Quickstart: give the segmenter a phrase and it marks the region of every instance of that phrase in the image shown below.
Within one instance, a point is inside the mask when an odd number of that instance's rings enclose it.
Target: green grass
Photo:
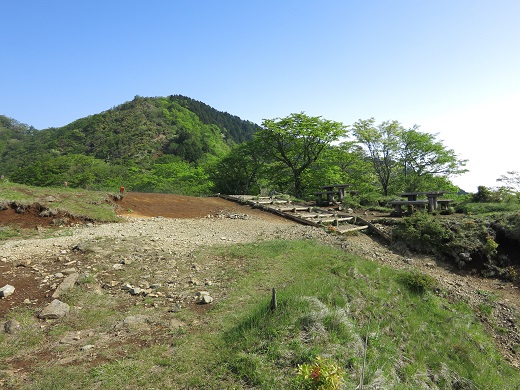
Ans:
[[[467,214],[478,215],[485,215],[497,213],[511,212],[515,212],[520,211],[520,203],[513,202],[485,203],[480,202],[478,203],[464,203],[459,205],[457,211],[463,212]]]
[[[298,365],[313,362],[319,355],[339,365],[344,372],[344,388],[357,388],[362,372],[366,388],[402,389],[435,388],[514,389],[520,387],[520,372],[510,367],[500,355],[474,312],[463,302],[445,300],[429,280],[412,271],[397,271],[351,255],[342,250],[308,241],[279,241],[206,249],[197,256],[217,259],[225,265],[227,294],[201,315],[188,309],[171,315],[189,324],[196,320],[204,324],[189,326],[182,332],[152,331],[137,335],[142,345],[133,347],[123,344],[97,352],[99,357],[93,364],[86,360],[63,366],[41,361],[25,382],[14,383],[12,388],[57,389],[183,388],[212,389],[301,389],[302,385],[297,376]],[[53,338],[79,322],[91,322],[90,326],[114,332],[107,319],[111,310],[115,319],[129,314],[120,312],[116,303],[81,292],[67,297],[76,305],[89,306],[88,310],[75,311]],[[278,308],[272,312],[269,307],[272,287],[277,290]],[[1,347],[13,348],[8,339],[3,337]]]
[[[74,217],[83,218],[100,222],[112,222],[120,220],[115,212],[113,206],[107,202],[107,192],[91,191],[61,187],[52,188],[46,187],[34,187],[5,181],[0,183],[0,203],[5,203],[16,202],[20,204],[27,205],[38,203],[48,208],[53,211],[60,211],[65,212]],[[9,230],[2,229],[0,232],[0,240],[21,234],[13,228]],[[53,197],[52,201],[47,200],[48,197]]]

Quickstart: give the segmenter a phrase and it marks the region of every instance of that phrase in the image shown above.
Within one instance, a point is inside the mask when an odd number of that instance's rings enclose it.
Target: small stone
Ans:
[[[122,264],[118,263],[120,264],[115,264],[111,267],[115,270],[122,270],[123,268],[123,264]]]
[[[128,290],[131,295],[139,295],[141,292],[142,291],[141,288],[137,287],[134,287]]]
[[[31,263],[32,261],[29,259],[25,259],[27,260],[23,260],[18,263],[17,266],[22,267],[28,267]]]
[[[176,330],[181,329],[186,326],[185,325],[183,322],[177,319],[170,319],[168,326],[171,329]]]
[[[177,313],[182,310],[182,307],[178,304],[174,304],[170,310],[167,311],[174,313]]]
[[[201,300],[200,302],[203,304],[209,304],[213,302],[213,298],[209,295],[204,295]]]
[[[52,295],[53,298],[59,298],[64,292],[69,290],[73,288],[75,284],[79,277],[79,273],[72,273],[65,278],[62,283],[58,286],[56,290]]]
[[[4,298],[9,296],[13,294],[15,290],[15,287],[8,284],[0,288],[0,298]]]
[[[116,328],[120,329],[121,328],[128,328],[132,329],[147,328],[149,327],[149,320],[147,316],[143,315],[133,315],[135,316],[130,316],[126,317],[123,321],[116,325]]]
[[[13,319],[9,320],[4,324],[4,329],[6,333],[10,334],[14,334],[21,330],[21,324],[17,321]]]
[[[91,344],[87,344],[89,345],[86,345],[80,348],[80,350],[85,351],[87,351],[93,349],[95,346]]]
[[[204,296],[206,295],[210,295],[209,292],[205,291],[198,291],[196,294],[196,298],[199,299],[200,299]]]
[[[67,315],[70,310],[70,306],[67,304],[58,300],[59,299],[55,299],[39,313],[38,318],[43,319],[56,319],[61,318]]]

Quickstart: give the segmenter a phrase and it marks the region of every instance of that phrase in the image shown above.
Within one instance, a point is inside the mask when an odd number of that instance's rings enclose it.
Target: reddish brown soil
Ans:
[[[123,216],[142,217],[156,217],[161,216],[167,218],[202,218],[210,215],[214,215],[223,211],[232,213],[252,215],[263,218],[275,218],[279,219],[280,217],[243,205],[217,197],[209,197],[203,198],[187,196],[167,194],[147,194],[130,192],[125,195],[123,199],[116,202],[118,213]]]
[[[281,217],[217,197],[208,197],[204,198],[167,194],[136,193],[130,192],[125,195],[123,199],[116,202],[116,209],[119,215],[133,217],[156,217],[161,216],[167,218],[203,218],[209,215],[217,215],[223,213],[247,214],[258,218],[269,219],[280,219]],[[28,264],[14,264],[10,262],[0,262],[0,287],[10,284],[16,286],[16,293],[6,299],[0,299],[0,318],[4,316],[10,309],[23,304],[24,300],[28,299],[37,307],[43,301],[47,301],[52,293],[48,288],[40,285],[36,279],[38,273]],[[51,225],[51,221],[59,216],[51,218],[38,216],[39,211],[37,206],[31,206],[22,213],[17,213],[11,208],[0,211],[0,226],[12,226],[25,229],[35,229],[40,227],[51,228],[57,228],[57,226]],[[65,216],[67,224],[82,222]],[[57,267],[61,266],[57,262]]]

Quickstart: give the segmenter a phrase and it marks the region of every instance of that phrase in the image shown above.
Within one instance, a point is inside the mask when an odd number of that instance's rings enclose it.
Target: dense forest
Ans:
[[[203,195],[211,190],[206,176],[211,165],[224,156],[237,144],[251,140],[254,132],[261,128],[255,124],[224,112],[220,112],[201,102],[179,95],[173,96],[148,98],[136,96],[133,100],[98,114],[79,119],[63,127],[39,130],[4,116],[0,116],[0,172],[10,181],[41,186],[55,186],[67,182],[69,186],[96,189],[106,189],[126,185],[129,189],[145,191],[176,192]]]

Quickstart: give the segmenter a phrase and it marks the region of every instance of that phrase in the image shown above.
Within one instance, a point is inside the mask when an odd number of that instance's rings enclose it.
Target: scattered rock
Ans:
[[[205,291],[200,291],[196,293],[196,301],[202,304],[208,304],[213,302],[213,297],[210,296],[209,292]]]
[[[13,319],[9,320],[4,324],[4,329],[6,333],[10,334],[14,334],[21,330],[21,324],[17,321]]]
[[[66,332],[60,340],[60,344],[67,344],[71,345],[76,344],[81,340],[81,332],[77,331],[69,331],[71,332]]]
[[[129,316],[124,319],[119,323],[116,326],[117,329],[125,328],[134,329],[139,329],[148,328],[149,326],[149,320],[147,316],[143,315],[132,315],[134,316]]]
[[[61,284],[60,284],[52,295],[52,298],[58,298],[65,292],[73,288],[75,284],[79,277],[79,273],[72,273],[66,277]]]
[[[170,319],[168,326],[170,329],[175,330],[181,329],[185,327],[185,324],[181,321],[177,319]]]
[[[13,294],[15,290],[15,287],[8,284],[0,288],[0,298],[4,298],[9,296]]]
[[[41,211],[38,215],[40,217],[51,217],[53,215],[51,211],[49,210],[45,210]]]
[[[70,310],[70,306],[67,304],[58,300],[59,299],[55,299],[38,314],[38,318],[43,319],[58,319],[64,317],[68,314]]]

